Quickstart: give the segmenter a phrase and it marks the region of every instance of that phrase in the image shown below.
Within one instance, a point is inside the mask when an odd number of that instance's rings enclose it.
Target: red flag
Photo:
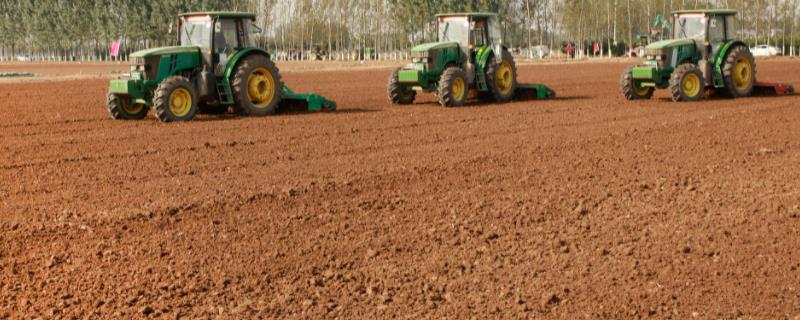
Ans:
[[[111,43],[110,52],[110,56],[115,58],[119,56],[119,54],[121,43],[120,41],[114,41]]]

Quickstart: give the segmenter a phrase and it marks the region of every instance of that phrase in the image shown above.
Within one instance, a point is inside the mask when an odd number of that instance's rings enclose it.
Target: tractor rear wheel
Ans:
[[[395,105],[409,105],[413,103],[415,99],[416,95],[416,91],[409,87],[400,83],[399,78],[399,73],[400,69],[396,69],[391,75],[389,79],[388,86],[388,93],[390,102]]]
[[[750,96],[753,90],[756,80],[756,69],[753,55],[746,46],[738,45],[728,55],[723,66],[723,76],[726,88],[733,98]]]
[[[501,54],[502,56],[502,62],[498,63],[494,57],[490,57],[490,61],[487,65],[485,72],[486,72],[486,80],[490,91],[493,96],[495,101],[500,103],[507,102],[512,100],[517,86],[517,71],[515,62],[511,53],[504,49]]]
[[[699,68],[693,64],[681,64],[673,73],[670,80],[670,88],[673,101],[677,102],[686,101],[697,101],[701,99],[705,92],[705,84],[703,74]]]
[[[456,107],[463,106],[465,102],[469,88],[467,81],[466,74],[461,68],[455,67],[450,67],[444,71],[440,79],[437,92],[438,102],[445,107]]]
[[[192,119],[198,111],[197,95],[196,90],[193,84],[188,78],[181,76],[172,76],[164,80],[160,83],[155,91],[153,102],[153,108],[158,119],[163,122],[175,122],[188,121]]]
[[[652,98],[655,88],[653,87],[643,87],[640,82],[634,79],[632,73],[634,66],[629,66],[622,75],[621,80],[621,91],[624,97],[628,100],[633,100],[648,99]]]
[[[107,100],[107,108],[112,118],[116,120],[140,120],[146,117],[149,110],[144,104],[132,102],[130,97],[118,95],[113,93],[108,93]]]
[[[278,69],[272,61],[263,55],[251,55],[244,60],[237,68],[232,83],[232,87],[236,104],[236,110],[242,114],[252,116],[261,116],[274,114],[276,111],[282,98],[282,84],[280,75]]]

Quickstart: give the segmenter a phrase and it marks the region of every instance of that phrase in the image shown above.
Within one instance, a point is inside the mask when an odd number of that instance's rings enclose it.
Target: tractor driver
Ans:
[[[237,26],[235,21],[230,19],[220,19],[215,26],[214,39],[214,43],[215,53],[222,54],[226,54],[230,52],[233,52],[239,47],[237,41]]]
[[[477,21],[473,21],[472,24],[471,32],[472,37],[471,44],[476,47],[481,47],[487,44],[486,37],[486,22],[483,20],[479,20]]]

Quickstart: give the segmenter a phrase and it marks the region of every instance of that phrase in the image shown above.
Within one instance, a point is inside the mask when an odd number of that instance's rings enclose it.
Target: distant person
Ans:
[[[568,42],[566,49],[568,58],[573,58],[573,54],[574,48],[571,42],[569,44]]]

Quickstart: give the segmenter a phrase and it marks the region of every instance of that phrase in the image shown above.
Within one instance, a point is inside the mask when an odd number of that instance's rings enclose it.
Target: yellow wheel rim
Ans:
[[[122,107],[124,111],[128,114],[135,115],[133,114],[138,114],[143,111],[144,107],[144,104],[139,103],[135,104],[131,104],[129,100],[127,99],[122,99]]]
[[[509,94],[513,87],[513,69],[509,61],[503,61],[498,68],[496,74],[496,86],[501,94]]]
[[[638,83],[635,83],[633,86],[635,93],[639,96],[643,96],[647,94],[650,89],[649,87],[645,87]]]
[[[752,67],[749,61],[745,58],[740,58],[736,63],[734,67],[734,71],[733,76],[734,84],[740,91],[747,90],[751,82],[752,78]]]
[[[170,96],[169,103],[170,110],[175,116],[179,117],[183,117],[189,114],[192,104],[192,98],[191,94],[187,89],[183,88],[179,88],[174,90]]]
[[[458,77],[453,80],[452,85],[452,91],[453,99],[457,101],[461,101],[463,98],[466,92],[466,85],[464,79],[460,77]]]
[[[694,97],[698,96],[701,90],[701,81],[699,77],[694,73],[690,73],[685,76],[683,80],[682,86],[685,95],[689,97]]]
[[[271,72],[269,72],[266,68],[260,67],[254,70],[248,77],[248,97],[255,107],[261,109],[268,107],[275,97],[275,80]]]

